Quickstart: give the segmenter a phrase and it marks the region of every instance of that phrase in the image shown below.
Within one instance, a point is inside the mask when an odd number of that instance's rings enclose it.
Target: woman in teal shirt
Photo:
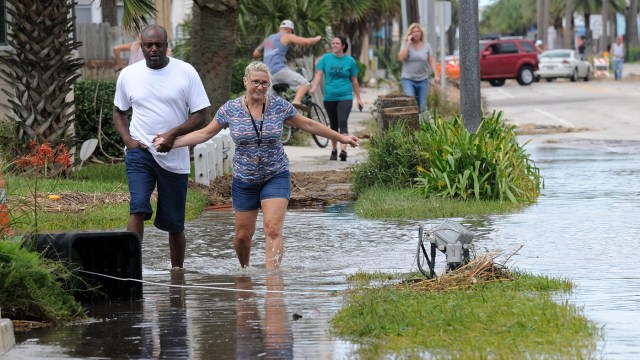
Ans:
[[[353,105],[353,93],[355,93],[358,105],[361,110],[364,105],[360,95],[360,90],[357,78],[358,68],[354,59],[345,53],[348,48],[348,44],[346,40],[343,36],[337,36],[331,41],[332,53],[324,55],[320,60],[316,66],[316,72],[310,92],[314,94],[322,77],[324,76],[324,107],[329,117],[331,130],[332,129],[342,134],[348,134],[348,118]],[[330,156],[330,160],[337,160],[337,142],[332,139],[332,151]],[[346,147],[343,143],[339,157],[341,161],[346,161],[347,157]]]

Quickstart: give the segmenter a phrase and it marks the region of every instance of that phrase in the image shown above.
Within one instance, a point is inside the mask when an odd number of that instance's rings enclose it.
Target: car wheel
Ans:
[[[578,72],[576,67],[573,72],[570,79],[571,82],[575,82],[578,78]]]
[[[586,74],[584,78],[584,81],[587,82],[590,80],[590,74],[591,70],[592,69],[588,68]]]
[[[489,80],[490,85],[496,87],[503,86],[505,82],[505,79],[491,79],[493,80]]]
[[[552,82],[556,79],[552,78],[546,78],[546,81],[548,82]]]
[[[534,78],[534,73],[532,67],[527,65],[523,65],[519,70],[517,80],[519,84],[525,86],[529,85],[533,82]]]

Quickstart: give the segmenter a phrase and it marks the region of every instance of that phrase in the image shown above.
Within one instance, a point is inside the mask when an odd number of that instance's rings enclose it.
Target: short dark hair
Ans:
[[[141,39],[148,33],[154,31],[160,32],[160,33],[164,35],[165,43],[168,39],[168,36],[166,30],[161,26],[156,24],[152,24],[147,26],[142,30],[141,35]]]
[[[340,35],[337,35],[336,38],[337,38],[341,41],[343,48],[343,52],[347,52],[349,46],[347,40],[344,36]]]

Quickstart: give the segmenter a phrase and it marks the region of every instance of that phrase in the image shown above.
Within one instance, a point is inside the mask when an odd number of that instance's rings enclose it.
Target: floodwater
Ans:
[[[415,221],[374,221],[357,219],[347,204],[322,209],[289,211],[286,222],[284,266],[280,273],[265,275],[264,244],[259,227],[255,240],[251,268],[240,270],[231,243],[233,232],[232,212],[209,212],[188,225],[187,272],[182,274],[170,272],[165,234],[148,227],[143,247],[143,300],[91,306],[91,323],[16,334],[18,344],[1,359],[38,358],[99,358],[103,359],[142,358],[200,359],[293,358],[338,359],[354,357],[357,345],[331,335],[329,321],[342,304],[340,291],[346,289],[345,276],[360,271],[407,272],[416,270],[415,257],[419,224],[428,228],[441,223],[442,219]],[[545,187],[538,203],[514,214],[474,218],[456,219],[476,234],[475,252],[502,251],[505,258],[515,253],[508,262],[509,266],[534,273],[567,278],[578,285],[569,300],[583,309],[586,316],[604,329],[604,337],[599,343],[597,357],[612,359],[640,358],[640,280],[638,261],[640,250],[640,145],[636,143],[593,143],[579,148],[533,147],[529,149],[545,180]],[[436,272],[443,272],[444,255],[438,253]]]

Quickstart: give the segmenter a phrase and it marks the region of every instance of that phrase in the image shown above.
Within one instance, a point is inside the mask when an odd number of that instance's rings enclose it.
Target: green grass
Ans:
[[[380,187],[366,189],[356,201],[355,210],[357,215],[364,218],[379,219],[425,219],[457,217],[480,215],[513,213],[523,208],[525,204],[516,204],[509,202],[464,200],[454,200],[437,197],[424,198],[416,194],[415,190],[407,188],[399,189]]]
[[[469,290],[455,290],[444,292],[422,292],[388,286],[372,288],[360,281],[365,277],[359,275],[355,290],[348,293],[346,305],[332,318],[333,333],[363,345],[358,349],[360,358],[380,358],[391,355],[407,358],[509,359],[524,358],[591,358],[595,356],[596,342],[601,335],[599,327],[587,320],[580,309],[564,300],[557,302],[553,300],[558,294],[564,294],[572,290],[572,284],[568,281],[516,272],[515,280],[474,286]],[[383,278],[379,273],[374,279]]]
[[[14,319],[31,319],[58,322],[64,322],[76,318],[81,318],[85,316],[84,310],[71,294],[60,286],[61,283],[70,283],[74,276],[70,270],[60,263],[44,259],[36,253],[28,251],[19,241],[0,240],[0,304],[2,304],[2,316]]]
[[[81,169],[73,173],[66,179],[39,179],[18,175],[5,174],[5,186],[13,219],[12,228],[26,232],[43,232],[47,231],[58,232],[72,230],[104,230],[125,228],[129,217],[129,207],[128,202],[113,204],[106,203],[101,206],[90,206],[81,211],[73,213],[63,212],[47,212],[39,206],[34,213],[34,190],[38,189],[38,196],[42,197],[49,193],[78,192],[90,194],[102,194],[117,193],[128,194],[127,182],[124,164],[100,164],[98,165],[86,165]],[[187,196],[186,220],[190,221],[199,216],[208,202],[206,194],[198,191],[189,190]],[[154,217],[156,204],[153,200]]]

